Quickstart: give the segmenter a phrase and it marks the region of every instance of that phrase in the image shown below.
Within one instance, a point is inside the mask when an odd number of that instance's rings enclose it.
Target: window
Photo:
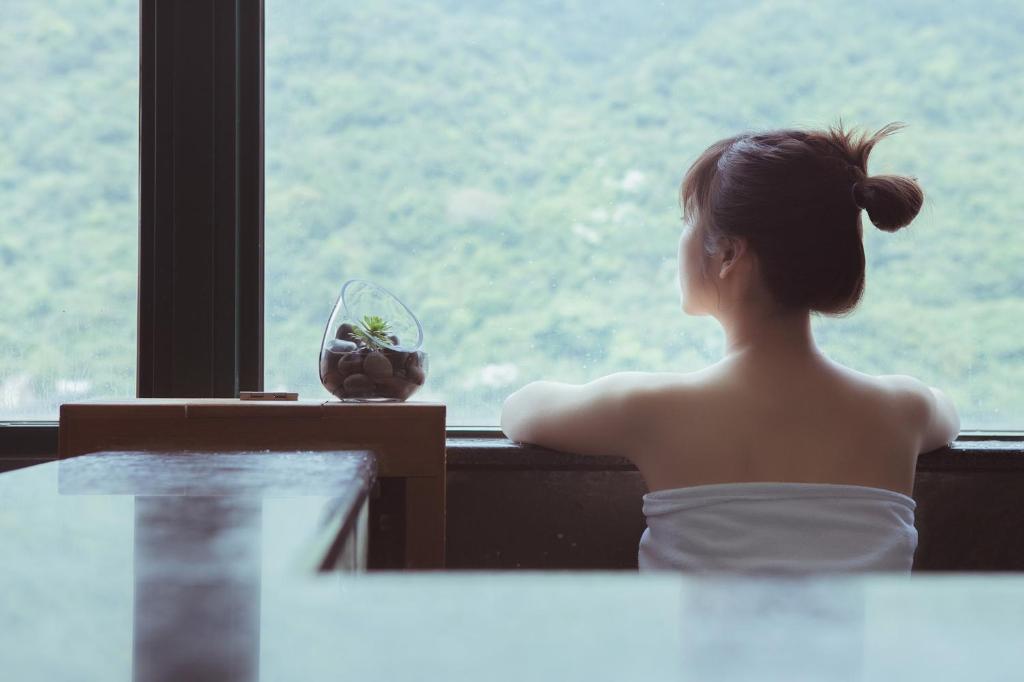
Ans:
[[[892,236],[864,226],[869,267],[865,300],[851,318],[815,320],[817,338],[831,357],[868,373],[909,373],[948,391],[960,406],[965,428],[1011,427],[1024,421],[1024,350],[1016,330],[1024,316],[1020,178],[1024,148],[1016,114],[1024,108],[1020,38],[1024,6],[1010,2],[963,5],[821,2],[661,3],[643,8],[627,2],[534,2],[510,6],[437,0],[377,4],[269,1],[267,11],[266,386],[324,396],[314,365],[322,330],[342,282],[355,276],[376,280],[404,299],[423,321],[432,370],[420,398],[446,400],[452,425],[496,425],[502,398],[515,388],[537,378],[582,382],[619,369],[690,371],[719,358],[723,340],[716,322],[682,316],[674,283],[678,184],[688,164],[712,141],[745,129],[850,123],[872,128],[900,119],[910,126],[875,150],[870,171],[918,175],[928,199],[913,226]]]
[[[9,0],[4,3],[0,34],[3,56],[0,64],[0,258],[4,281],[0,297],[0,419],[55,419],[60,402],[96,397],[131,397],[135,395],[138,161],[138,1],[105,2]]]

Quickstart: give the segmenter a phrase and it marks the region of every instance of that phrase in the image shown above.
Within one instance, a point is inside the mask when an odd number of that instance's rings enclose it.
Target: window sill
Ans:
[[[531,470],[636,471],[635,466],[626,458],[589,456],[558,452],[537,446],[520,444],[507,439],[499,429],[467,429],[449,428],[447,442],[447,456],[448,470]],[[1024,471],[1024,432],[965,432],[950,446],[921,454],[918,459],[918,471],[986,471],[1007,470]]]
[[[56,458],[58,443],[58,421],[0,421],[0,457],[36,459],[43,458]]]
[[[558,452],[537,446],[514,443],[497,428],[476,428],[452,427],[447,430],[448,470],[540,470],[631,471],[636,469],[626,458],[589,456]],[[922,454],[918,460],[918,471],[1024,470],[1024,431],[994,432],[971,431],[962,433],[951,446]],[[0,422],[0,457],[36,459],[56,457],[58,427],[56,422],[35,421],[31,422]]]

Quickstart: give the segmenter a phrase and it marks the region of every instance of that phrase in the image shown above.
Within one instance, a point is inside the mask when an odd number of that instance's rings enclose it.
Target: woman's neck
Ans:
[[[755,355],[761,357],[774,356],[779,358],[820,357],[821,354],[814,340],[809,312],[787,313],[756,311],[744,311],[726,318],[718,318],[726,333],[726,358]]]

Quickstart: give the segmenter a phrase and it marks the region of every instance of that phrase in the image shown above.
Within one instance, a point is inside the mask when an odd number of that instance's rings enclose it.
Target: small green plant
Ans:
[[[362,320],[358,321],[352,332],[353,336],[364,341],[369,348],[374,349],[379,349],[384,347],[390,340],[387,333],[391,330],[390,323],[378,316],[372,315],[364,315]]]

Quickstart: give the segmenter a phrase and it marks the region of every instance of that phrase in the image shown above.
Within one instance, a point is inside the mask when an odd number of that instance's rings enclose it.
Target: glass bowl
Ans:
[[[382,287],[365,280],[352,279],[344,283],[326,327],[319,355],[319,374],[322,385],[334,396],[345,401],[405,401],[424,384],[428,369],[428,356],[422,349],[423,339],[422,326],[416,317],[398,298]]]

